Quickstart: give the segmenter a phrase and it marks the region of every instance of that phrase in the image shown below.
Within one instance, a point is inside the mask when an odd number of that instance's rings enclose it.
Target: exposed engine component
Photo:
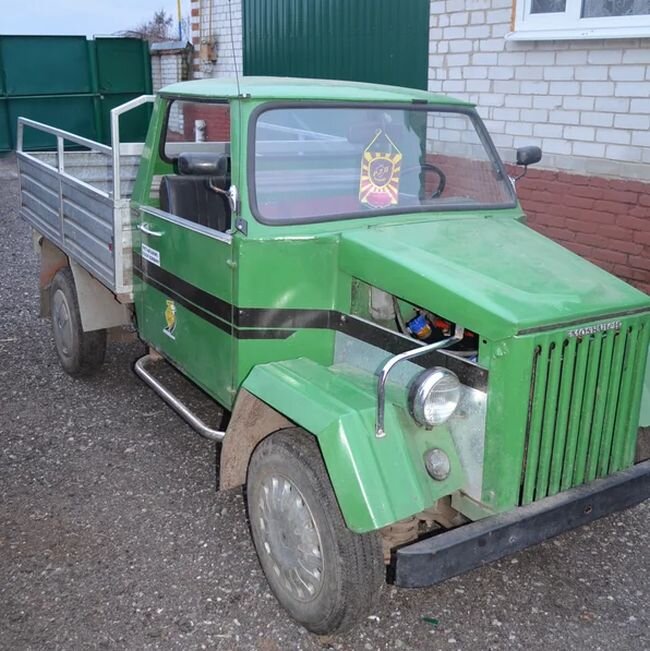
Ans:
[[[394,320],[395,316],[393,297],[386,292],[375,287],[370,287],[370,313],[373,319],[377,321],[390,321]]]
[[[432,343],[449,337],[454,331],[456,324],[422,308],[411,306],[414,313],[408,320],[404,319],[399,299],[393,296],[393,306],[395,318],[399,328],[403,334],[407,334],[425,343]],[[450,352],[475,362],[478,358],[478,338],[476,333],[466,329],[462,340],[448,349]]]
[[[425,315],[420,313],[412,319],[406,324],[408,332],[413,336],[418,339],[425,341],[432,335],[432,327]]]

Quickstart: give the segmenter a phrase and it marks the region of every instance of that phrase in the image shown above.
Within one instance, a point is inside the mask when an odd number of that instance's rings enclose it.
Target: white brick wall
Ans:
[[[429,90],[452,95],[476,103],[506,161],[513,161],[515,147],[527,144],[540,145],[544,152],[542,167],[625,178],[650,179],[650,39],[516,42],[503,39],[510,28],[512,0],[432,0],[431,5],[429,63]]]
[[[242,17],[241,0],[192,0],[191,7],[194,14],[198,9],[198,16],[193,15],[191,19],[192,39],[195,48],[194,73],[194,78],[209,77],[234,77],[237,69],[239,74],[243,75],[242,58]],[[201,42],[214,43],[216,48],[216,62],[201,59]],[[212,15],[210,16],[210,7],[212,7]]]
[[[152,53],[151,61],[152,71],[152,79],[153,91],[156,92],[162,87],[182,80],[187,78],[187,74],[184,68],[184,53],[163,54]]]
[[[650,39],[516,42],[503,38],[510,29],[512,0],[431,0],[429,64],[429,90],[463,98],[476,103],[505,159],[512,162],[516,147],[526,144],[539,144],[544,152],[542,166],[590,174],[604,174],[624,178],[650,179]],[[242,23],[241,0],[192,0],[192,40],[195,47],[193,77],[233,77],[236,69],[242,74]],[[201,58],[201,42],[215,43],[216,63]]]

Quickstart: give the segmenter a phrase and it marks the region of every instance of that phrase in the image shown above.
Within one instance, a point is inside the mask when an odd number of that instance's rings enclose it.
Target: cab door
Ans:
[[[134,272],[139,279],[136,303],[139,330],[142,338],[223,405],[229,407],[232,401],[233,343],[232,339],[233,239],[230,227],[229,209],[225,195],[216,203],[212,187],[227,187],[231,183],[229,157],[230,124],[228,104],[172,100],[168,105],[160,152],[164,162],[171,163],[174,171],[182,169],[183,173],[161,175],[158,205],[139,206],[139,252],[134,254]],[[209,165],[219,159],[219,174]],[[189,165],[179,165],[179,158],[190,161]]]

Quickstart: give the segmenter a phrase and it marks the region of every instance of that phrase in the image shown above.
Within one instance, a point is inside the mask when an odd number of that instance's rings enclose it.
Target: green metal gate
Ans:
[[[110,109],[139,95],[151,93],[152,88],[149,50],[147,41],[128,38],[99,38],[88,40],[82,36],[0,36],[0,151],[8,151],[15,147],[17,117],[22,116],[53,125],[101,142],[107,142],[110,136],[109,123]],[[121,132],[126,141],[143,141],[146,133],[150,107],[143,107],[128,115],[123,122]],[[25,133],[25,147],[29,149],[54,147],[54,140],[42,133],[27,129]]]
[[[410,0],[403,2],[387,0],[243,0],[243,72],[248,75],[270,75],[340,79],[381,83],[426,89],[428,77],[429,0]]]

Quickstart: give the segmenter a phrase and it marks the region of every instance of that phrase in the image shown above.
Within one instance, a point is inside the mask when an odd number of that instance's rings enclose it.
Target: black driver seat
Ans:
[[[231,213],[230,204],[227,197],[211,188],[210,184],[224,191],[230,187],[229,160],[227,156],[220,154],[187,153],[179,155],[176,163],[179,175],[163,175],[160,186],[160,208],[164,211],[214,230],[224,232],[231,227]]]

